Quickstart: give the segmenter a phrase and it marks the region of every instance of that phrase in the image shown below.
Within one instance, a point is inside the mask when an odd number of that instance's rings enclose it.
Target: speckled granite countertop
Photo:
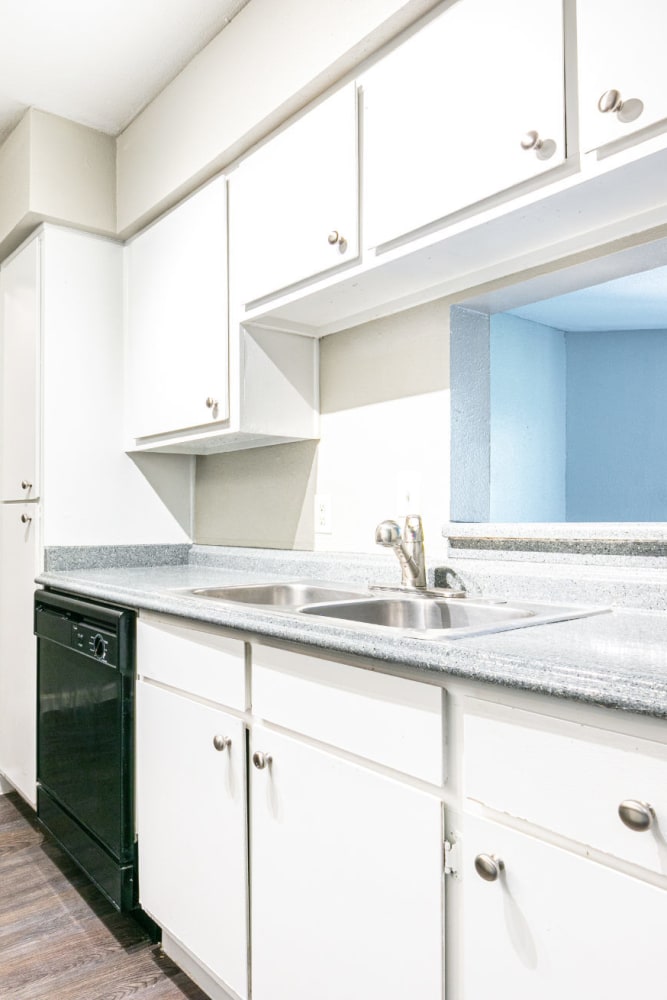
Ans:
[[[372,559],[346,559],[346,569],[316,560],[281,560],[275,556],[253,562],[223,558],[224,566],[203,558],[196,562],[166,565],[86,568],[80,561],[76,568],[51,570],[38,577],[38,584],[129,606],[179,616],[242,631],[247,638],[262,637],[304,645],[304,652],[318,650],[357,657],[367,666],[445,684],[447,676],[474,679],[584,701],[596,705],[667,718],[667,612],[623,608],[590,617],[472,637],[427,639],[404,637],[378,628],[341,626],[332,620],[195,597],[187,592],[190,588],[305,578],[363,584],[370,578],[379,583],[377,568],[387,569],[395,577],[393,564]],[[369,578],[368,566],[375,570]]]

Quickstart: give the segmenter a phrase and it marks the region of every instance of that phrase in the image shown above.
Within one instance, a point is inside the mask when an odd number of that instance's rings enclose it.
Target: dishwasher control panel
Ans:
[[[91,626],[81,623],[76,623],[72,625],[71,638],[71,647],[99,661],[114,667],[117,662],[117,642],[115,634],[95,626]]]

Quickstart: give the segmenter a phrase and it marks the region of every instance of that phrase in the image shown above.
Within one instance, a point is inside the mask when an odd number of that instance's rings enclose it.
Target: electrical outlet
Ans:
[[[332,534],[332,519],[331,498],[329,495],[319,494],[315,496],[315,532],[322,534]]]
[[[421,477],[415,471],[407,470],[400,473],[397,479],[396,494],[396,510],[397,516],[402,517],[412,514],[421,513]]]

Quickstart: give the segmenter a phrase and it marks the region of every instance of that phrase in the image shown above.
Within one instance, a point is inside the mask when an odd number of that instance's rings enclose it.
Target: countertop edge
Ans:
[[[306,652],[345,654],[361,660],[359,666],[440,684],[448,677],[481,682],[585,703],[595,706],[667,719],[667,684],[661,705],[656,702],[656,683],[634,675],[631,690],[627,679],[620,689],[598,668],[567,667],[550,655],[547,642],[544,652],[527,655],[486,649],[479,641],[481,637],[447,638],[432,640],[393,636],[340,626],[310,617],[307,623],[288,613],[195,598],[167,590],[155,590],[105,581],[85,580],[75,574],[62,572],[44,572],[35,579],[38,585],[159,614],[170,615],[245,633],[248,641],[267,639],[299,646]],[[553,640],[553,632],[561,623],[538,625],[541,633]]]

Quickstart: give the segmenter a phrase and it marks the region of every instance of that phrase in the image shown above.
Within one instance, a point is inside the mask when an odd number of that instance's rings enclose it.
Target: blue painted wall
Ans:
[[[561,331],[509,314],[498,314],[491,317],[490,334],[490,521],[564,521],[566,517],[566,335]]]
[[[626,332],[567,333],[567,521],[667,521],[667,329]]]
[[[486,316],[459,308],[452,311],[452,521],[667,521],[667,329],[590,332],[564,332],[509,313],[492,316],[488,329]]]

